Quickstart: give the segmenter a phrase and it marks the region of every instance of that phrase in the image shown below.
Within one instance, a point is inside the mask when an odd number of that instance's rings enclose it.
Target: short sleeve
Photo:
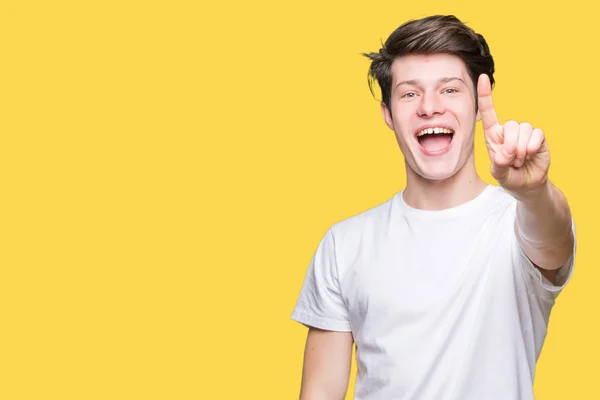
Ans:
[[[572,219],[572,229],[574,237],[574,243],[571,255],[567,261],[557,270],[557,282],[555,284],[546,279],[526,255],[517,242],[517,248],[519,264],[524,268],[529,281],[532,283],[530,289],[537,294],[542,297],[550,300],[554,300],[569,282],[572,276],[574,269],[577,244],[576,234],[574,221]],[[517,240],[515,234],[515,241]]]
[[[329,229],[320,242],[308,268],[297,302],[292,314],[292,319],[307,326],[326,330],[351,332],[349,320],[348,311],[340,290],[340,285],[338,277],[338,267],[336,261],[334,236]]]

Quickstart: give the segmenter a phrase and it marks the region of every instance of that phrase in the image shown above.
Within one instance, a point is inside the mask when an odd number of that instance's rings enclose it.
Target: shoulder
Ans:
[[[488,206],[490,211],[497,211],[505,209],[516,206],[516,199],[511,195],[505,191],[505,189],[500,186],[496,185],[490,185],[490,193]]]
[[[330,232],[335,239],[343,243],[349,240],[353,241],[363,237],[372,235],[390,223],[390,220],[394,214],[396,197],[400,194],[396,193],[389,199],[366,210],[346,218],[331,225]]]
[[[517,200],[503,188],[497,185],[490,185],[488,189],[489,191],[484,207],[481,209],[484,215],[498,223],[507,222],[511,225],[516,215]]]
[[[340,277],[344,275],[350,267],[356,261],[358,257],[371,254],[381,241],[382,236],[385,236],[388,230],[392,229],[400,211],[397,204],[397,200],[398,192],[389,199],[359,213],[338,221],[331,224],[325,235],[325,241],[327,245],[327,251],[332,253]]]

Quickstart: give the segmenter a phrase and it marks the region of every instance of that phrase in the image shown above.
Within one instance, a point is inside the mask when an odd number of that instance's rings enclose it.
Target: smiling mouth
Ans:
[[[452,141],[454,135],[454,131],[452,129],[437,127],[435,128],[430,128],[424,129],[420,131],[416,134],[417,139],[419,143],[423,149],[430,153],[435,153],[443,151],[449,146]]]

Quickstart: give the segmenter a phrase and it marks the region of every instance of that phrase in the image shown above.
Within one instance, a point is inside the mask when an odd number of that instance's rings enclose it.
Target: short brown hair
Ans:
[[[398,57],[410,54],[423,54],[446,53],[460,57],[465,64],[472,80],[476,93],[479,74],[485,73],[489,76],[491,84],[494,85],[494,62],[487,44],[483,36],[475,32],[453,15],[434,15],[420,19],[408,21],[397,28],[388,38],[378,53],[364,53],[363,55],[372,60],[368,76],[369,86],[373,94],[373,80],[377,80],[381,90],[382,101],[390,108],[392,76],[391,67],[394,60]]]

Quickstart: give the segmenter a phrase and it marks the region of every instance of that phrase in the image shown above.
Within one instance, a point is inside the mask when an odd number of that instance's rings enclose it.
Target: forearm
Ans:
[[[572,217],[566,198],[549,180],[538,188],[518,197],[517,216],[515,223],[515,227],[518,239],[525,253],[537,267],[550,270],[557,269],[566,262],[572,253],[573,247]]]

